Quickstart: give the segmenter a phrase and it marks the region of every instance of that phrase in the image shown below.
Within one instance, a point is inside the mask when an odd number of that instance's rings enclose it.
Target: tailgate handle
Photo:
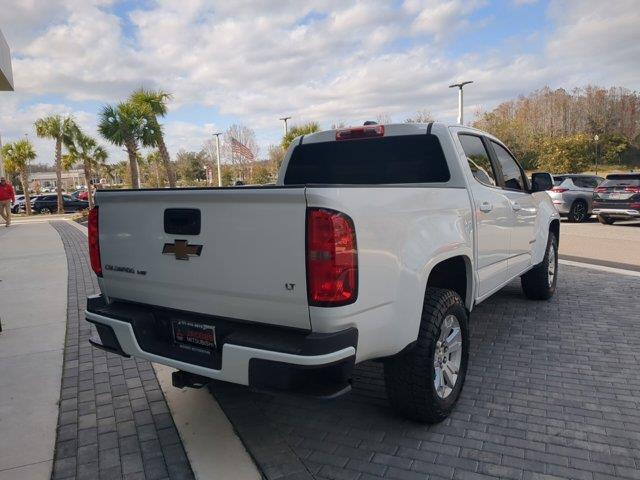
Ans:
[[[199,235],[201,228],[201,213],[199,209],[177,208],[170,208],[164,210],[164,229],[166,234],[191,235]]]

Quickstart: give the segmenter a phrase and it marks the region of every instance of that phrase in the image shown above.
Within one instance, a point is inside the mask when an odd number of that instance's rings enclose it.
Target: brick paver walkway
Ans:
[[[93,327],[84,320],[85,300],[87,295],[98,292],[97,282],[88,265],[86,236],[66,222],[56,221],[51,224],[59,232],[66,252],[68,264],[68,319],[65,346],[61,396],[53,476],[54,480],[71,478],[88,479],[190,479],[194,478],[177,431],[151,364],[147,361],[125,358],[93,348],[88,341]]]
[[[380,363],[367,363],[357,369],[353,392],[338,400],[325,402],[306,398],[253,393],[242,387],[220,384],[214,387],[215,395],[268,480],[339,479],[362,480],[379,479],[481,479],[498,478],[551,480],[570,478],[590,480],[640,479],[640,338],[639,279],[561,265],[558,293],[550,302],[526,301],[515,282],[478,307],[471,316],[470,368],[461,400],[449,420],[430,428],[395,417],[387,406]]]

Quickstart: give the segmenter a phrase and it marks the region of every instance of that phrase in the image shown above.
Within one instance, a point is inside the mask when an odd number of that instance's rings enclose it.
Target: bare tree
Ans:
[[[212,173],[211,179],[212,185],[218,185],[217,158],[216,141],[214,137],[213,139],[208,139],[204,142],[202,150],[205,155],[205,161],[206,165]],[[221,165],[223,162],[224,157],[221,151]]]
[[[382,112],[377,114],[376,118],[376,122],[380,124],[388,124],[392,123],[392,119],[390,115],[386,112]]]
[[[224,140],[221,154],[223,158],[227,158],[233,166],[239,180],[244,180],[250,177],[250,169],[254,161],[258,159],[259,149],[254,130],[242,124],[233,124],[224,132]],[[239,153],[234,153],[232,147],[232,139],[247,147],[253,156],[253,158]]]
[[[416,123],[420,124],[432,122],[434,121],[434,119],[429,111],[425,109],[422,109],[417,111],[415,115],[406,119],[405,118],[405,123]]]

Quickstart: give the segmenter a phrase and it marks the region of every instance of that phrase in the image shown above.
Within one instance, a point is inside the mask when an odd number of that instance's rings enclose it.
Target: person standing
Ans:
[[[5,221],[5,226],[9,227],[11,220],[11,204],[15,202],[15,193],[13,188],[11,184],[7,182],[5,177],[0,177],[0,215]]]

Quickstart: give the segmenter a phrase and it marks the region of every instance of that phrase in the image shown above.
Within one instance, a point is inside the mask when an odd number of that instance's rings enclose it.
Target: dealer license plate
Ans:
[[[215,331],[215,327],[208,325],[185,320],[172,320],[174,340],[180,347],[195,350],[209,351],[215,349],[216,345]]]

